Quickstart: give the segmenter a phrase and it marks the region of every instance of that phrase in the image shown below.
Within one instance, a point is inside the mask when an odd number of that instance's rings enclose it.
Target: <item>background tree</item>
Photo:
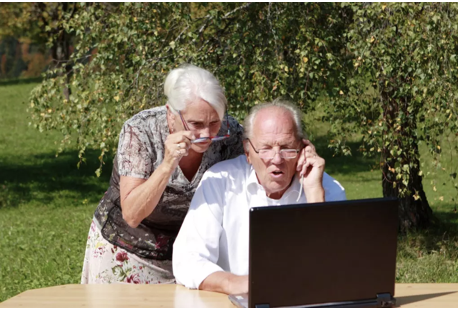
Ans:
[[[20,76],[23,71],[27,70],[27,57],[23,57],[23,49],[21,45],[25,41],[39,47],[41,53],[45,53],[46,38],[38,25],[33,23],[32,20],[27,12],[31,11],[32,3],[20,3],[10,2],[10,3],[0,3],[0,55],[1,59],[0,68],[0,78],[15,78]],[[25,47],[28,48],[27,43]]]
[[[457,25],[458,6],[453,3],[381,3],[367,4],[349,4],[354,14],[354,20],[347,32],[348,50],[353,56],[353,69],[345,86],[345,95],[328,110],[335,134],[343,137],[356,132],[363,134],[362,151],[367,154],[379,154],[382,175],[383,195],[387,197],[401,197],[400,213],[401,229],[405,230],[414,227],[426,227],[430,221],[431,211],[422,184],[423,172],[420,165],[419,144],[425,141],[439,166],[442,146],[441,139],[445,137],[447,146],[454,146],[456,151],[456,136],[458,131],[457,102],[458,94],[457,89],[458,81],[456,60],[458,32]],[[456,167],[453,167],[451,178],[456,178]],[[342,139],[336,139],[333,144],[341,143]]]
[[[65,2],[59,3],[55,2],[49,3],[36,2],[32,3],[15,3],[13,2],[0,4],[0,39],[9,38],[13,38],[26,39],[40,47],[43,54],[48,47],[51,51],[52,62],[49,70],[58,70],[63,67],[64,78],[69,77],[71,72],[71,62],[68,62],[71,52],[70,48],[71,36],[64,30],[63,26],[67,21],[63,18],[72,18],[76,12],[77,7],[75,3]],[[65,86],[63,90],[67,99],[69,95],[69,88]]]
[[[76,142],[81,164],[86,148],[100,148],[100,172],[106,152],[115,152],[119,130],[123,122],[142,109],[165,104],[162,84],[167,73],[180,63],[187,62],[210,69],[226,88],[230,112],[241,121],[251,106],[281,96],[288,96],[305,111],[313,109],[319,96],[328,95],[326,114],[332,125],[330,146],[347,156],[351,152],[345,144],[345,138],[355,132],[363,135],[362,151],[366,154],[379,154],[385,196],[403,197],[400,212],[401,228],[426,227],[432,214],[423,190],[418,144],[424,140],[435,155],[440,155],[440,138],[457,133],[456,84],[456,4],[419,4],[409,3],[370,4],[298,3],[153,3],[75,4],[75,9],[63,14],[62,31],[74,36],[75,51],[70,57],[72,75],[63,67],[49,71],[46,80],[32,92],[30,105],[33,125],[40,130],[59,129],[63,135],[59,152],[68,144]],[[58,90],[69,85],[74,92],[67,96]]]
[[[31,111],[35,126],[41,130],[58,128],[64,133],[61,147],[76,140],[80,153],[80,160],[84,161],[84,152],[88,147],[101,149],[101,163],[107,151],[116,149],[118,133],[123,122],[142,109],[164,104],[163,83],[166,74],[180,63],[187,62],[212,70],[226,88],[231,112],[241,120],[252,105],[287,94],[304,109],[309,108],[320,93],[342,72],[340,62],[335,60],[340,51],[342,35],[341,9],[331,4],[295,3],[238,3],[201,4],[181,3],[126,3],[117,5],[96,4],[90,5],[78,4],[78,13],[72,18],[65,16],[65,31],[75,36],[75,53],[70,57],[74,67],[70,82],[73,92],[68,99],[56,90],[67,81],[57,71],[51,71],[47,79],[33,93],[31,100]]]
[[[47,41],[47,36],[44,27],[41,26],[40,20],[43,16],[38,4],[32,3],[9,2],[0,4],[0,40],[9,37],[14,37],[18,38],[25,37],[29,38],[34,43],[44,46]]]

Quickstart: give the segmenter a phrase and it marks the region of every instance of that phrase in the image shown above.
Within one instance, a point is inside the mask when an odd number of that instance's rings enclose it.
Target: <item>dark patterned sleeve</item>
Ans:
[[[149,178],[153,171],[154,156],[150,141],[144,128],[139,125],[132,125],[125,122],[120,134],[117,155],[119,170],[119,174],[122,176],[127,176],[145,179]]]

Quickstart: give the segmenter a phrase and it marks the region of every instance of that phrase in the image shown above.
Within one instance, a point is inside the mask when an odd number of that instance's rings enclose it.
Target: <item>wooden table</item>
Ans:
[[[203,307],[233,307],[226,295],[217,293],[193,290],[189,290],[179,285],[165,285],[101,284],[83,285],[73,284],[26,291],[0,304],[0,308],[5,307],[125,307],[152,307],[156,308],[163,307]],[[420,307],[437,308],[458,307],[458,283],[456,284],[396,284],[395,296],[397,300],[397,304],[402,307]]]

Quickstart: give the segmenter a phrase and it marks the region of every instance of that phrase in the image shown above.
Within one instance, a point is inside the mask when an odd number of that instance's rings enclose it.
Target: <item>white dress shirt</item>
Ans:
[[[303,190],[297,202],[301,184],[296,176],[291,185],[279,200],[270,199],[263,188],[259,183],[255,172],[251,164],[247,163],[246,156],[242,155],[236,158],[218,163],[205,172],[192,200],[189,210],[174,244],[173,253],[173,270],[177,283],[182,284],[189,288],[198,288],[203,280],[211,274],[218,271],[226,271],[238,275],[248,275],[249,231],[249,209],[252,207],[306,203],[306,198]],[[325,192],[325,201],[346,200],[345,189],[334,179],[324,172],[323,185]]]

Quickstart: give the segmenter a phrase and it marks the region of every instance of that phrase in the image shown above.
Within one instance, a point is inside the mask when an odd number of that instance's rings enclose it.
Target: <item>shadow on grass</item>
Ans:
[[[398,253],[403,256],[413,258],[419,258],[426,254],[437,253],[444,255],[453,260],[458,260],[458,213],[452,211],[448,212],[438,211],[434,211],[431,224],[427,229],[422,230],[412,231],[403,236],[399,236],[400,245]],[[453,210],[453,206],[443,206],[449,210]]]
[[[78,160],[77,151],[68,151],[62,153],[56,158],[54,153],[37,154],[28,158],[20,158],[12,162],[4,160],[0,162],[0,208],[5,206],[14,207],[22,203],[26,203],[33,200],[45,204],[49,204],[55,199],[82,199],[97,200],[101,198],[106,190],[108,181],[111,174],[113,157],[106,157],[102,175],[99,179],[95,175],[95,171],[99,166],[98,151],[88,151],[86,155],[87,161],[81,165],[79,170],[76,166]],[[333,151],[327,148],[328,142],[325,137],[317,137],[313,142],[319,154],[327,160],[326,171],[331,175],[335,173],[346,174],[351,174],[356,172],[369,171],[374,162],[372,158],[363,157],[361,153],[354,151],[352,156],[332,157]],[[352,150],[356,150],[360,143],[349,143]]]
[[[82,197],[89,200],[100,199],[106,190],[108,181],[111,174],[113,157],[106,158],[101,177],[96,178],[95,171],[99,166],[98,151],[88,151],[86,154],[87,162],[81,164],[80,169],[77,168],[78,156],[78,151],[69,151],[61,153],[56,159],[55,153],[38,154],[27,158],[21,159],[13,163],[5,161],[0,162],[0,207],[15,207],[22,203],[26,203],[32,201],[37,201],[44,204],[50,204],[55,198],[68,199],[69,200]],[[24,164],[16,164],[21,161]]]
[[[41,83],[43,79],[42,77],[38,77],[34,78],[28,78],[16,79],[12,79],[0,80],[0,86],[15,85],[27,84],[36,83]]]
[[[350,175],[354,173],[371,171],[376,163],[375,157],[366,157],[360,152],[356,150],[361,146],[361,142],[347,142],[347,146],[349,146],[352,152],[352,156],[346,156],[342,155],[333,157],[334,153],[332,149],[328,148],[329,140],[326,136],[318,136],[313,139],[312,143],[315,145],[318,154],[326,160],[326,172],[331,175],[336,173]]]
[[[452,260],[458,260],[458,212],[454,211],[456,206],[452,205],[442,204],[441,211],[435,210],[431,220],[431,224],[427,229],[412,231],[405,235],[399,235],[399,254],[406,257],[415,258],[415,259],[427,254],[435,253],[439,253],[447,257]],[[375,157],[365,157],[361,152],[357,151],[361,144],[360,141],[347,143],[352,152],[353,156],[343,156],[333,157],[333,151],[328,148],[328,140],[326,136],[317,136],[313,141],[318,153],[326,160],[326,172],[331,175],[336,174],[341,174],[350,176],[355,173],[362,172],[368,172],[372,169],[378,169],[377,165],[377,161]],[[373,181],[370,177],[366,180],[358,176],[358,182]],[[381,180],[381,174],[376,174],[377,180]],[[449,212],[442,210],[450,210]]]

